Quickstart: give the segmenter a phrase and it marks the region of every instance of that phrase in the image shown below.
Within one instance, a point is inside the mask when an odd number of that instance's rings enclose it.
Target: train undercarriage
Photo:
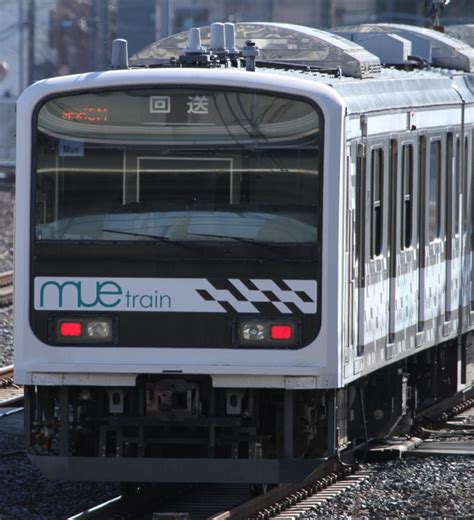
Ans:
[[[130,482],[233,482],[266,483],[300,481],[322,461],[337,456],[344,447],[366,446],[367,441],[410,430],[415,412],[469,387],[474,368],[474,349],[472,333],[461,338],[432,348],[368,375],[344,388],[324,390],[238,389],[213,388],[210,376],[141,375],[132,388],[30,386],[25,388],[25,422],[27,450],[35,464],[50,478],[74,480],[96,480]]]

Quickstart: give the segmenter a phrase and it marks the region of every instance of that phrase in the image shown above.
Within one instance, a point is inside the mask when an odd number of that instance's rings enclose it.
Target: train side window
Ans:
[[[463,215],[463,227],[464,233],[467,233],[472,226],[471,225],[472,211],[473,195],[472,191],[474,188],[471,176],[469,173],[469,140],[467,136],[464,139],[464,145],[461,151],[461,173],[463,180],[463,206],[464,210]],[[470,197],[470,203],[468,202]]]
[[[401,206],[400,245],[402,250],[409,248],[412,244],[413,229],[412,225],[413,199],[413,162],[414,158],[413,145],[404,145],[402,149],[401,190],[402,188]]]
[[[463,159],[462,174],[466,188],[465,194],[463,198],[465,211],[464,232],[468,232],[469,228],[473,232],[471,220],[473,215],[473,210],[472,206],[474,203],[474,184],[472,176],[472,162],[471,165],[471,171],[469,171],[469,164],[470,166],[469,156],[470,152],[469,147],[469,138],[465,135],[464,142]],[[468,200],[469,196],[471,200],[469,205]],[[474,161],[474,156],[471,160]],[[472,151],[474,154],[474,149]]]
[[[458,235],[460,231],[459,227],[460,223],[460,194],[462,189],[461,168],[462,161],[461,158],[461,141],[458,135],[456,139],[456,150],[454,171],[455,171],[455,181],[454,217],[454,235]]]
[[[441,231],[441,141],[437,140],[431,142],[430,149],[429,177],[428,178],[429,188],[428,193],[429,201],[428,210],[429,224],[428,228],[429,240],[431,242],[440,237]]]
[[[370,255],[372,259],[382,254],[383,240],[383,175],[384,165],[383,148],[373,149],[371,155],[371,217],[370,221],[371,225],[370,242]]]
[[[365,153],[363,145],[357,145],[356,168],[356,257],[360,264],[364,264],[364,247],[363,243],[364,239],[364,215],[363,206],[365,199],[365,192],[363,188],[364,183],[363,178],[365,170]]]

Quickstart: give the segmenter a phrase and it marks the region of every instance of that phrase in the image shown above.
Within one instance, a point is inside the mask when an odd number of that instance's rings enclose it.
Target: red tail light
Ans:
[[[52,341],[57,344],[65,345],[92,344],[114,344],[116,336],[115,321],[114,317],[97,315],[92,314],[87,316],[71,316],[57,317],[53,318],[52,329]]]
[[[293,327],[290,325],[272,325],[270,328],[270,335],[271,339],[278,340],[289,340],[293,339]]]
[[[299,333],[301,326],[294,318],[266,319],[242,318],[238,320],[237,331],[237,344],[241,346],[286,348],[289,347],[296,347],[300,344]]]
[[[65,337],[80,337],[82,334],[82,322],[60,322],[60,336]]]

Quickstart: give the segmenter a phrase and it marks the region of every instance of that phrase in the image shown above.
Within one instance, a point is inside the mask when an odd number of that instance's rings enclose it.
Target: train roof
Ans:
[[[258,48],[261,60],[271,60],[315,67],[339,69],[344,76],[363,78],[375,77],[386,67],[394,66],[410,68],[425,64],[431,66],[468,72],[474,72],[474,48],[460,40],[434,30],[401,24],[363,24],[356,26],[334,28],[328,31],[297,25],[281,23],[252,22],[233,24],[215,24],[198,29],[200,41],[198,49],[212,48],[212,27],[232,25],[233,37],[232,47],[243,48],[250,39]],[[189,32],[181,32],[164,38],[144,48],[130,58],[134,65],[151,65],[168,60],[178,58],[189,50],[188,43]],[[225,35],[221,43],[225,46]]]
[[[344,99],[349,114],[355,114],[376,111],[412,108],[427,106],[442,106],[461,103],[461,98],[467,103],[474,103],[474,74],[469,75],[456,73],[451,74],[447,71],[441,69],[414,71],[409,72],[392,69],[384,69],[378,77],[364,80],[343,77],[337,78],[321,73],[287,70],[259,69],[273,74],[297,77],[327,84],[333,88]]]
[[[433,30],[400,24],[365,24],[357,26],[335,28],[329,31],[282,23],[255,23],[235,23],[235,46],[242,49],[250,40],[260,49],[257,65],[261,71],[273,74],[296,77],[328,84],[343,97],[350,113],[361,113],[391,109],[459,104],[461,99],[468,103],[474,100],[474,49],[464,42]],[[182,32],[162,39],[148,46],[131,57],[131,64],[137,66],[163,66],[171,60],[177,60],[189,49],[188,32]],[[212,47],[211,26],[199,28],[202,48]]]

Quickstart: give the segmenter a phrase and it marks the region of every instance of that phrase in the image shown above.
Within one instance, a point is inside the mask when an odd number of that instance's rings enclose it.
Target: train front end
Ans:
[[[46,80],[27,89],[18,102],[15,327],[15,369],[17,382],[25,385],[25,423],[27,451],[47,477],[78,480],[280,482],[301,479],[328,450],[327,430],[330,426],[329,389],[340,386],[340,291],[341,234],[342,103],[329,87],[307,80],[268,72],[176,69],[114,71]]]

